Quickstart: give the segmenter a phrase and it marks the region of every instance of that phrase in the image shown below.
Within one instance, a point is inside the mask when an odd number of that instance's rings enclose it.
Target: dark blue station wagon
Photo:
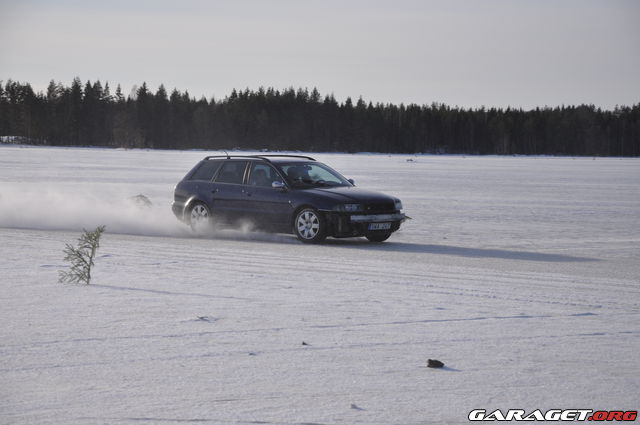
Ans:
[[[329,236],[338,238],[363,236],[373,242],[384,242],[393,232],[398,230],[405,219],[400,199],[355,187],[354,183],[326,165],[307,156],[285,155],[226,155],[222,156],[208,156],[198,163],[176,186],[172,208],[175,215],[197,231],[203,226],[216,225],[232,225],[249,221],[256,227],[268,231],[294,234],[302,241],[308,243],[319,243]]]

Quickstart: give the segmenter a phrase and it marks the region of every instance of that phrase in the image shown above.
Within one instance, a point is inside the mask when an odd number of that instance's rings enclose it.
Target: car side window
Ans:
[[[242,184],[243,183],[245,168],[246,170],[247,161],[226,161],[222,166],[215,180],[216,183]]]
[[[206,160],[200,165],[190,177],[189,180],[200,180],[211,181],[216,172],[219,168],[222,162],[223,161]]]
[[[277,174],[273,168],[267,164],[262,163],[258,162],[253,162],[249,179],[249,185],[261,187],[271,187],[272,183],[277,179]]]
[[[301,164],[288,164],[281,167],[292,185],[313,185],[318,184],[330,186],[347,185],[347,181],[340,177],[337,173],[333,172],[325,166],[320,166],[316,164],[306,163]]]

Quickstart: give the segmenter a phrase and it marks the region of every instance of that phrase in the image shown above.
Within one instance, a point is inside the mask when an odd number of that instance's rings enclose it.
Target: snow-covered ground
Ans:
[[[386,243],[375,246],[363,240],[329,240],[322,246],[306,246],[290,236],[226,230],[214,237],[195,237],[173,217],[170,208],[173,186],[206,152],[34,148],[1,146],[0,159],[0,424],[161,424],[168,423],[257,424],[464,424],[471,409],[639,409],[640,379],[640,159],[490,157],[324,154],[315,156],[357,181],[357,185],[399,196],[412,219]],[[90,286],[59,285],[56,274],[67,265],[62,261],[64,244],[77,240],[81,230],[107,224]],[[128,199],[142,193],[153,201],[152,209],[141,209]],[[444,361],[445,369],[426,368],[428,357]]]

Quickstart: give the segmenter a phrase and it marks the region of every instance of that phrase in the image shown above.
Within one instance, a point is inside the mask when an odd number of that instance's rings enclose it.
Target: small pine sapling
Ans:
[[[77,284],[82,283],[89,285],[91,278],[91,269],[94,264],[95,253],[99,247],[100,238],[105,229],[105,225],[97,227],[94,231],[89,231],[85,230],[78,240],[78,248],[67,243],[64,250],[65,256],[64,260],[70,263],[69,271],[59,271],[59,283],[73,283]]]

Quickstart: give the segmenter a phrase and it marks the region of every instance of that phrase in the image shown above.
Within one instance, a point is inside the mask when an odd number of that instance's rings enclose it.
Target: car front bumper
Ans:
[[[405,221],[406,217],[404,213],[396,213],[392,214],[387,214],[365,215],[351,215],[349,220],[353,223],[364,223],[395,222],[400,222]]]
[[[330,212],[326,215],[330,236],[337,237],[352,237],[363,236],[370,234],[391,233],[397,231],[400,227],[401,223],[407,219],[406,215],[400,212],[385,214],[351,214]],[[369,225],[373,223],[389,223],[388,228],[371,230]]]

